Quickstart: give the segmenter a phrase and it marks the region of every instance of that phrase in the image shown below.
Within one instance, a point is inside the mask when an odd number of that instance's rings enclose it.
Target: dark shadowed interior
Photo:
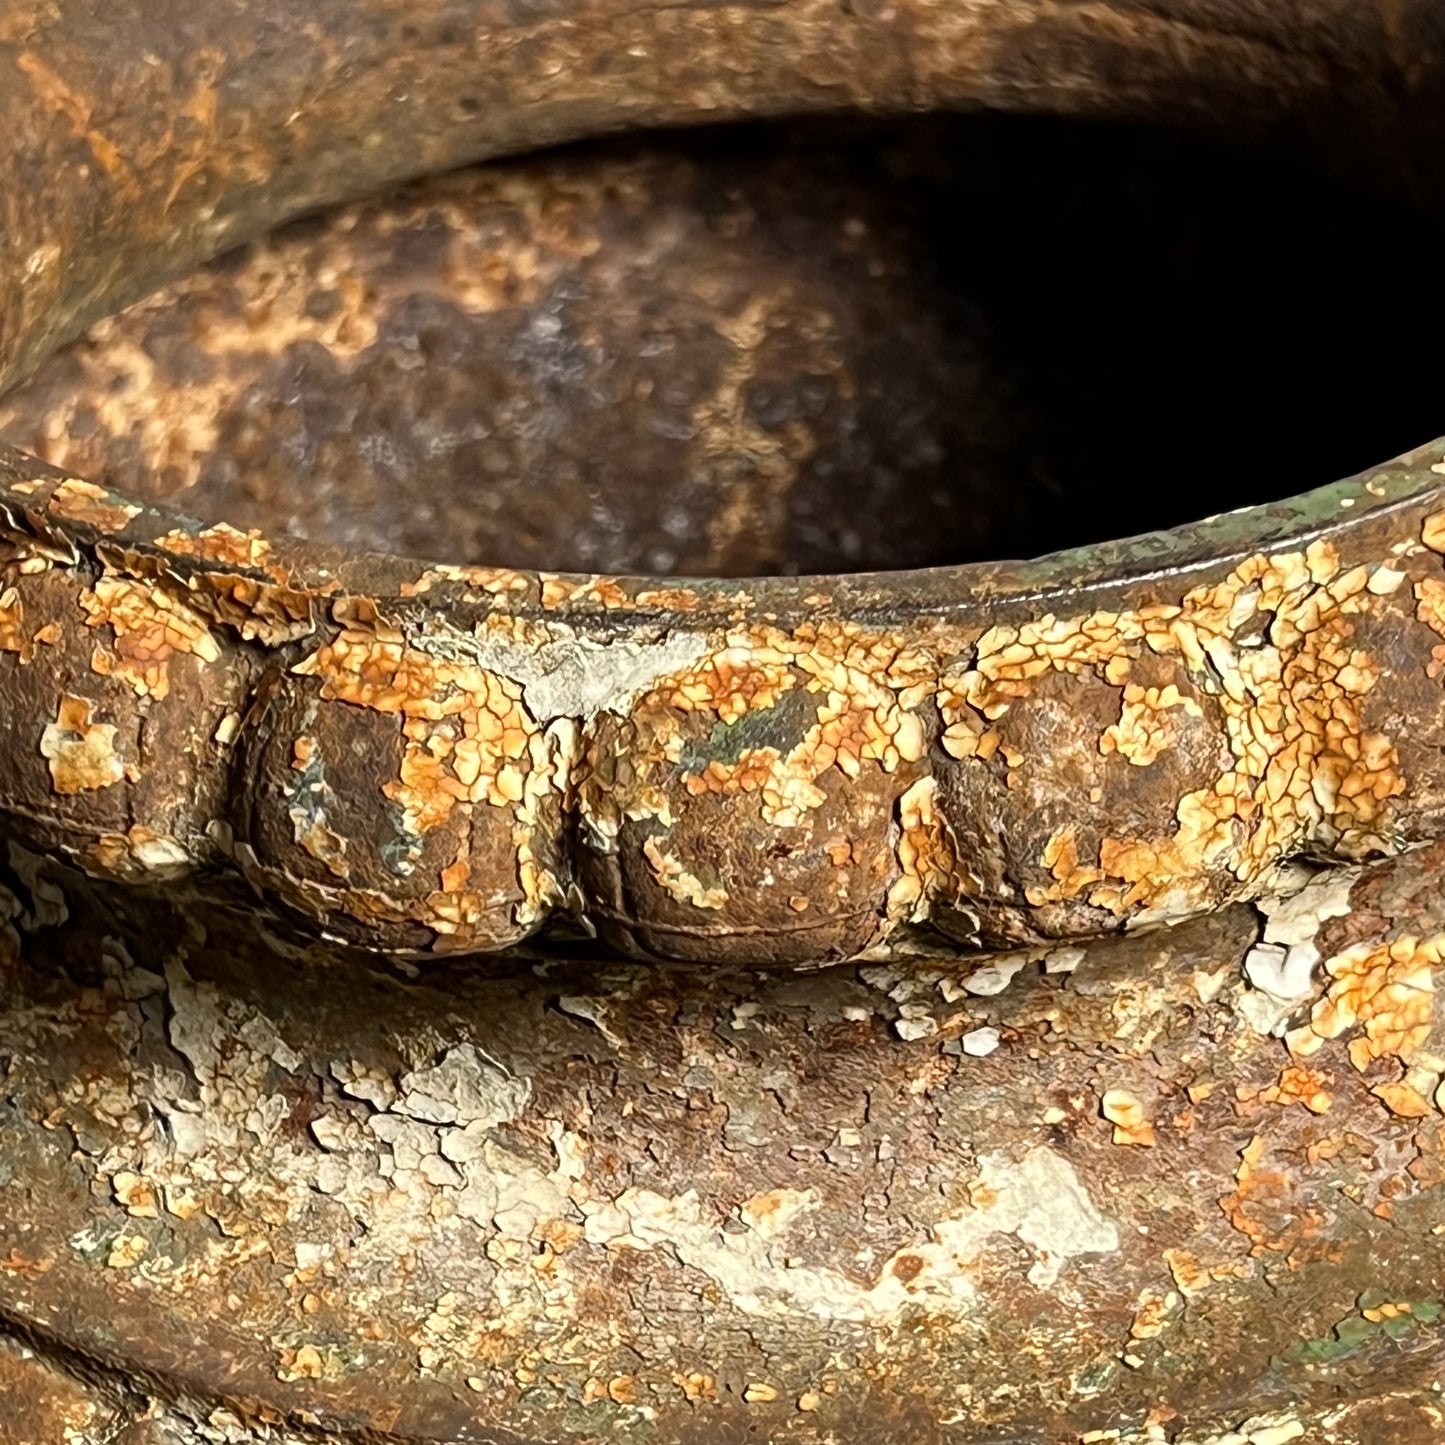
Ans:
[[[212,520],[440,560],[555,569],[729,576],[890,569],[1028,555],[1170,525],[1299,492],[1386,459],[1445,431],[1438,338],[1445,333],[1445,291],[1434,280],[1445,237],[1437,221],[1265,154],[1240,152],[1161,131],[1002,117],[948,117],[906,122],[735,127],[574,147],[416,184],[390,197],[299,223],[99,326],[0,403],[0,436],[78,474]]]

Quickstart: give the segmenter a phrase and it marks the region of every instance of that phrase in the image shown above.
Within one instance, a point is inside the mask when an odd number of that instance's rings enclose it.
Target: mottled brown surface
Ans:
[[[94,1390],[62,1369],[53,1368],[41,1354],[24,1345],[7,1340],[0,1342],[0,1441],[5,1445],[32,1445],[82,1438],[104,1438],[104,1434],[119,1427],[105,1390]]]
[[[12,0],[0,22],[0,59],[9,81],[0,95],[9,176],[3,215],[7,254],[0,317],[7,376],[32,368],[56,341],[291,213],[369,192],[387,181],[571,137],[622,128],[779,113],[965,107],[1150,118],[1292,146],[1420,197],[1437,178],[1442,19],[1433,4],[1316,0],[1301,11],[1218,5],[1211,0],[1129,0],[1087,7],[1009,0],[974,6],[740,6],[608,5],[539,11],[461,0],[371,0],[361,13],[351,0],[315,0],[281,9],[263,0],[174,15],[135,0],[109,6]]]
[[[1438,445],[1296,503],[1036,563],[738,584],[468,569],[211,527],[0,451],[0,777],[0,1326],[7,1425],[95,1445],[778,1440],[1371,1445],[1440,1435],[1445,1059],[1433,998],[1445,948],[1439,925],[1445,522]],[[1403,196],[1439,197],[1441,11],[1430,4],[1058,4],[518,7],[325,0],[181,8],[8,0],[0,13],[0,375],[15,382],[91,322],[298,212],[481,157],[616,128],[756,114],[970,105],[1181,124],[1304,152]],[[612,963],[574,935],[571,961],[376,958],[486,948],[596,916],[612,943],[705,967]],[[737,968],[852,956],[815,974]],[[1302,852],[1335,869],[1307,881]]]
[[[18,949],[7,962],[0,1049],[8,1061],[0,1110],[0,1315],[60,1362],[133,1376],[182,1441],[253,1440],[240,1421],[321,1422],[340,1435],[414,1442],[494,1439],[1071,1440],[1112,1427],[1126,1440],[1219,1441],[1244,1420],[1304,1424],[1308,1442],[1419,1445],[1438,1437],[1439,1308],[1445,1301],[1445,1138],[1439,1118],[1399,1115],[1372,1089],[1402,1074],[1393,1055],[1358,1070],[1346,1056],[1359,1025],[1305,1058],[1268,1033],[1240,964],[1260,933],[1261,914],[1244,907],[1146,937],[1004,961],[983,971],[921,962],[799,978],[575,967],[483,980],[460,968],[398,982],[351,962],[341,988],[334,954],[232,949],[225,917],[189,902],[135,932],[128,909],[100,924],[88,885],[12,852]],[[1434,897],[1440,848],[1378,868],[1304,912],[1303,938],[1348,925],[1367,944],[1439,933],[1410,897]],[[1136,1099],[1148,1134],[1126,1143],[1099,1112],[1110,1089]],[[1445,1066],[1428,994],[1413,1070]],[[1317,1019],[1324,970],[1285,1020]],[[974,1056],[982,1028],[997,1029],[994,1051]],[[1043,1212],[1024,1223],[1013,1189]],[[1308,1108],[1290,1079],[1309,1070]]]
[[[1265,155],[1129,127],[960,116],[894,123],[729,128],[582,147],[429,181],[281,231],[102,323],[0,403],[0,436],[68,472],[211,521],[462,564],[722,576],[899,568],[1038,554],[1296,493],[1421,442],[1442,426],[1440,370],[1430,337],[1445,326],[1445,296],[1433,279],[1444,235],[1417,212]]]
[[[67,470],[216,521],[455,562],[586,570],[728,575],[914,565],[1014,552],[1005,535],[1030,486],[1019,431],[965,300],[936,304],[948,281],[920,225],[931,156],[901,148],[851,165],[847,148],[768,155],[760,137],[739,156],[675,147],[629,156],[582,154],[544,164],[457,176],[305,226],[153,299],[55,362],[0,410],[0,433]]]

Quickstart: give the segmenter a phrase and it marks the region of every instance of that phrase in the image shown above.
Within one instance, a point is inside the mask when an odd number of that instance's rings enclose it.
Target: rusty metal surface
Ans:
[[[0,790],[6,875],[0,910],[0,1369],[6,1433],[98,1445],[646,1440],[1038,1441],[1256,1445],[1438,1439],[1445,1230],[1440,1198],[1445,1062],[1433,1000],[1445,935],[1440,903],[1445,520],[1438,445],[1294,502],[1042,560],[888,574],[695,582],[458,566],[186,518],[7,449],[0,456]],[[555,8],[244,0],[191,13],[10,0],[0,10],[0,372],[11,385],[87,324],[300,211],[477,158],[613,128],[755,114],[962,105],[1157,119],[1297,148],[1415,197],[1438,193],[1439,9],[1335,0],[1298,11],[1193,4]]]
[[[1290,893],[1144,937],[1004,956],[979,967],[917,962],[799,976],[574,965],[483,979],[461,963],[397,981],[329,950],[238,949],[226,917],[175,900],[163,925],[97,900],[93,884],[11,851],[14,920],[0,1023],[0,1317],[57,1367],[130,1383],[115,1416],[156,1415],[188,1442],[326,1438],[418,1442],[508,1440],[1180,1441],[1420,1442],[1436,1439],[1445,1277],[1440,1030],[1432,986],[1443,942],[1438,847],[1354,874],[1294,875]]]
[[[0,435],[65,470],[149,501],[168,501],[201,519],[458,564],[723,576],[895,568],[1014,554],[1043,498],[1030,471],[1022,421],[973,302],[949,295],[949,267],[923,217],[942,186],[962,181],[968,168],[947,164],[941,137],[784,145],[766,131],[746,140],[578,151],[554,160],[464,172],[309,222],[154,297],[57,359],[0,406]]]
[[[1444,235],[1412,211],[1264,157],[1138,127],[979,116],[717,128],[584,146],[436,178],[286,228],[101,323],[0,402],[0,437],[64,471],[147,501],[168,501],[201,520],[459,564],[704,576],[883,570],[1037,555],[1307,490],[1435,435],[1439,395],[1426,336],[1445,326],[1445,304],[1432,281]]]
[[[400,954],[501,949],[558,929],[639,957],[776,965],[1000,948],[1174,921],[1261,891],[1290,857],[1367,858],[1434,835],[1440,818],[1442,577],[1437,447],[1296,504],[1031,566],[1054,585],[1030,588],[1031,567],[983,566],[855,580],[689,584],[464,568],[338,553],[217,524],[208,529],[24,460],[0,458],[0,508],[7,544],[0,674],[8,697],[0,801],[16,834],[122,883],[204,882],[228,866],[328,935]]]
[[[1430,450],[1299,503],[1041,562],[850,577],[687,585],[449,566],[307,544],[222,522],[207,528],[14,455],[0,464],[0,504],[7,540],[0,678],[11,696],[0,806],[22,836],[120,881],[220,880],[228,865],[316,930],[394,954],[494,950],[583,936],[635,957],[782,964],[1004,947],[1175,920],[1259,891],[1290,856],[1364,858],[1434,834],[1439,810],[1437,450]],[[313,201],[397,172],[396,157],[378,140],[343,183],[319,99],[297,111],[284,183],[266,167],[262,133],[293,70],[238,70],[224,127],[217,76],[271,33],[249,11],[226,12],[197,90],[185,90],[197,122],[150,139],[139,170],[120,141],[148,116],[145,87],[103,110],[75,98],[108,28],[84,25],[68,80],[44,56],[71,33],[26,12],[14,24],[15,66],[32,84],[8,153],[22,176],[56,126],[91,159],[57,172],[15,234],[67,204],[108,207],[105,286],[86,289],[97,255],[70,256],[45,314],[10,332],[16,365],[74,321],[126,299],[134,282],[127,246],[163,218],[167,246],[136,274],[157,279],[194,259],[188,206],[204,212],[211,246],[284,216],[302,191]],[[1279,105],[1309,102],[1317,139],[1345,100],[1360,127],[1396,125],[1401,159],[1428,127],[1404,122],[1429,94],[1429,23],[1411,10],[1383,38],[1420,40],[1410,87],[1368,102],[1336,77],[1336,101],[1275,89]],[[980,74],[931,28],[904,49],[915,69],[949,56],[932,99],[973,94]],[[1055,34],[1030,8],[996,5],[955,17],[996,63],[1022,20]],[[413,169],[481,145],[471,121],[439,117],[411,138]],[[1240,97],[1196,55],[1192,83],[1212,122],[1249,135]],[[188,190],[233,143],[253,111],[245,169],[205,205]],[[460,106],[535,142],[553,131],[516,95],[504,107]],[[24,294],[33,311],[72,232],[58,210]],[[450,43],[413,24],[377,62],[382,73]],[[779,44],[761,51],[800,111],[799,55]],[[1121,22],[1142,82],[1154,21],[1128,11]],[[1346,5],[1310,43],[1327,51],[1364,21]],[[712,374],[725,434],[737,421],[727,364]],[[365,84],[346,93],[351,135],[376,101]],[[728,41],[751,57],[770,27],[759,21]],[[879,105],[899,98],[887,67],[869,74]],[[696,106],[682,53],[668,93]],[[1240,38],[1199,23],[1188,33],[1230,49]],[[787,456],[786,426],[754,469]],[[1092,98],[1108,114],[1127,93],[1117,87]],[[334,56],[322,42],[303,52],[323,68]],[[157,217],[155,187],[180,165]],[[791,311],[785,335],[805,339],[808,327]],[[331,316],[367,326],[367,308]],[[786,160],[761,189],[788,183]],[[301,312],[301,333],[328,318]]]
[[[9,0],[0,23],[0,131],[5,137],[3,300],[0,304],[0,373],[7,381],[31,368],[62,338],[297,212],[368,193],[387,182],[585,134],[756,115],[964,108],[1143,118],[1297,148],[1420,197],[1436,194],[1443,26],[1437,6],[1316,0],[1299,10],[1218,5],[1211,0],[1130,0],[1082,8],[1016,0],[970,5],[790,5],[556,4],[543,11],[463,0],[311,0],[286,7],[260,0],[172,13],[139,0],[104,7],[75,0]]]

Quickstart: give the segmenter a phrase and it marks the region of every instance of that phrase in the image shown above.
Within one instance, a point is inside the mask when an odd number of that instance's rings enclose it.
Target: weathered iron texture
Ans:
[[[14,1442],[835,1441],[1423,1442],[1441,1438],[1445,1048],[1432,1006],[1445,909],[1445,442],[1291,501],[1026,562],[726,580],[612,574],[612,554],[664,571],[780,572],[841,551],[888,568],[915,561],[937,514],[924,451],[861,495],[875,522],[828,509],[835,476],[962,425],[938,397],[980,364],[946,320],[914,309],[886,377],[854,373],[847,341],[886,326],[913,283],[887,212],[789,154],[733,171],[731,233],[696,223],[710,180],[665,150],[587,173],[505,171],[438,182],[191,280],[195,266],[302,213],[462,164],[612,130],[750,117],[962,107],[1150,121],[1298,153],[1422,208],[1440,210],[1445,12],[1421,2],[1233,6],[1209,0],[504,7],[471,0],[244,0],[179,7],[0,0],[0,386],[60,465],[0,447],[0,1441]],[[357,534],[343,419],[219,440],[236,388],[270,385],[299,358],[369,360],[296,393],[355,405],[477,383],[512,329],[544,324],[592,337],[614,402],[665,424],[641,470],[660,476],[695,442],[681,517],[654,495],[581,573],[409,556],[407,538],[454,533],[461,558],[508,526],[541,556],[582,493],[555,458],[578,369],[506,384],[518,440],[450,458],[427,517],[386,493]],[[638,324],[599,296],[647,296],[638,275],[682,297],[658,326],[680,366],[608,355]],[[726,241],[786,234],[786,193],[817,199],[809,247],[744,275]],[[163,499],[221,483],[220,458],[254,484],[253,509],[195,522]],[[43,363],[85,328],[168,284],[163,300],[92,335],[77,389]],[[606,285],[608,225],[631,204],[651,241]],[[803,419],[758,428],[740,389],[760,379]],[[500,477],[490,533],[459,486],[477,467]],[[119,436],[139,436],[123,489],[91,471]],[[527,286],[566,271],[582,287],[561,319]],[[386,356],[416,358],[414,382],[389,377]],[[100,420],[87,458],[76,398]],[[980,444],[1008,454],[1024,423]]]
[[[1293,856],[1362,860],[1436,835],[1445,771],[1438,675],[1445,624],[1437,447],[1296,502],[1038,563],[829,579],[692,582],[539,574],[341,552],[217,524],[205,528],[12,454],[0,454],[0,517],[8,549],[0,669],[7,698],[0,800],[18,836],[114,880],[174,882],[231,863],[267,897],[314,919],[330,936],[400,954],[515,946],[553,920],[597,929],[610,947],[635,956],[717,963],[802,964],[911,951],[986,951],[1176,921],[1259,892]]]
[[[19,909],[0,977],[0,1321],[36,1358],[0,1355],[0,1441],[110,1442],[123,1422],[144,1442],[818,1441],[1281,1442],[1417,1445],[1440,1439],[1441,1308],[1445,1295],[1445,1126],[1439,1107],[1445,1043],[1431,985],[1444,940],[1439,846],[1362,870],[1318,874],[1300,891],[1130,938],[1006,954],[975,966],[917,960],[805,975],[607,965],[518,969],[489,978],[459,959],[406,980],[337,950],[238,947],[230,917],[207,904],[175,900],[161,918],[54,864],[12,851]]]
[[[0,463],[0,506],[8,547],[0,679],[10,695],[0,807],[30,841],[116,879],[170,880],[231,866],[328,935],[398,954],[506,949],[548,932],[599,932],[609,947],[640,958],[791,964],[1079,938],[1198,913],[1258,890],[1288,857],[1364,858],[1434,835],[1441,802],[1434,652],[1440,641],[1436,450],[1298,503],[1036,564],[846,578],[699,585],[463,567],[308,546],[222,521],[207,528],[12,455]],[[278,15],[233,6],[173,55],[122,44],[108,15],[16,12],[13,50],[7,240],[19,263],[1,359],[15,379],[65,332],[293,211],[405,173],[609,123],[816,106],[824,73],[853,79],[829,104],[1004,103],[1047,55],[1070,56],[1057,106],[1177,117],[1180,76],[1155,73],[1163,56],[1188,69],[1194,102],[1213,124],[1313,141],[1390,125],[1403,188],[1420,187],[1428,73],[1385,95],[1361,89],[1366,62],[1428,57],[1437,26],[1408,9],[1392,25],[1336,5],[1310,46],[1340,45],[1359,84],[1332,73],[1328,97],[1287,53],[1255,89],[1212,70],[1265,44],[1189,20],[1119,12],[1132,85],[1078,88],[1066,19],[1030,6],[993,5],[920,20],[888,63],[860,66],[840,40],[899,22],[895,11],[825,25],[809,11],[763,12],[713,38],[629,43],[607,24],[556,25],[485,66],[450,63],[492,16],[376,11],[375,34],[323,6]],[[709,31],[723,12],[641,11],[621,23]],[[298,314],[292,327],[366,326],[340,295],[335,316]],[[761,484],[799,464],[775,434]],[[713,514],[712,553],[726,553],[727,508]],[[628,59],[646,56],[650,85],[634,91]],[[718,427],[741,426],[721,381]],[[14,197],[43,169],[49,182],[21,207]],[[487,286],[485,270],[437,282]],[[1322,148],[1348,169],[1355,145]]]

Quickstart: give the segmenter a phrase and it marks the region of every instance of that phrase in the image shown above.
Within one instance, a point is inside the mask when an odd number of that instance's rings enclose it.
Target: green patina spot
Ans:
[[[1115,1359],[1109,1358],[1096,1361],[1080,1370],[1071,1380],[1071,1389],[1074,1394],[1085,1397],[1095,1395],[1105,1390],[1112,1382],[1118,1373],[1120,1367]]]
[[[1442,450],[1438,441],[1385,466],[1317,488],[1305,494],[1240,509],[1199,522],[1057,552],[1028,562],[1001,564],[997,569],[1005,583],[1000,592],[1024,587],[1047,588],[1070,576],[1122,579],[1138,569],[1158,567],[1184,567],[1247,552],[1275,550],[1315,533],[1335,530],[1373,509],[1427,495],[1440,487],[1440,476],[1429,469]]]
[[[1281,1366],[1331,1365],[1349,1358],[1366,1347],[1381,1340],[1399,1341],[1437,1323],[1445,1309],[1439,1300],[1428,1299],[1415,1301],[1401,1300],[1379,1290],[1368,1290],[1359,1297],[1359,1312],[1350,1314],[1338,1322],[1327,1337],[1301,1341],[1283,1355],[1275,1357],[1275,1364]],[[1376,1311],[1388,1303],[1396,1304],[1402,1312],[1376,1321],[1366,1318],[1364,1311]]]
[[[737,764],[747,752],[771,748],[784,755],[792,751],[816,722],[820,699],[818,694],[796,687],[787,692],[771,707],[750,710],[734,721],[719,722],[706,737],[686,742],[677,766],[685,774],[700,774],[713,762],[729,765]]]

